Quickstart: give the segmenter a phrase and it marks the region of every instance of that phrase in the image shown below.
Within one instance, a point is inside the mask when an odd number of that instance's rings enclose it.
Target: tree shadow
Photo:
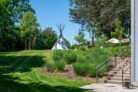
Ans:
[[[5,73],[18,72],[23,72],[30,71],[32,68],[37,67],[42,67],[45,63],[46,62],[42,59],[45,57],[37,56],[0,56],[0,67],[1,65],[0,69],[0,73],[5,72]]]
[[[67,86],[52,86],[47,84],[39,83],[31,83],[25,84],[14,81],[15,79],[19,79],[17,78],[12,78],[9,76],[4,76],[2,77],[6,77],[1,79],[0,80],[0,92],[82,92],[86,91],[86,90],[75,87]]]
[[[79,88],[70,86],[53,86],[39,82],[33,82],[23,83],[18,81],[24,81],[26,80],[21,80],[20,78],[10,75],[6,75],[9,73],[21,72],[20,73],[31,71],[32,68],[42,67],[45,63],[46,61],[43,60],[44,57],[38,56],[0,56],[0,92],[82,92],[86,91]]]

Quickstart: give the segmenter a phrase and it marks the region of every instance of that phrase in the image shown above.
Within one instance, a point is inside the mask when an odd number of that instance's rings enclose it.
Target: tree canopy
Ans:
[[[103,35],[107,35],[108,39],[109,38],[113,37],[111,35],[112,32],[115,32],[116,26],[116,20],[119,19],[117,20],[121,21],[121,25],[125,30],[123,35],[124,35],[128,34],[128,30],[126,29],[130,28],[130,0],[70,0],[70,6],[71,4],[70,11],[70,17],[72,22],[80,24],[82,27],[82,24],[85,28],[90,34],[92,41],[93,45],[94,43],[94,39],[96,36],[97,35],[99,36],[105,34]],[[90,29],[91,27],[91,31]]]

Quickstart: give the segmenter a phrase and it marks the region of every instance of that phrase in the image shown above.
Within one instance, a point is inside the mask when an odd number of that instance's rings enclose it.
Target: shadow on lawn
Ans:
[[[24,84],[23,84],[13,81],[18,78],[12,79],[14,78],[10,78],[10,76],[8,76],[6,77],[10,79],[6,79],[4,78],[0,79],[0,92],[82,92],[87,91],[76,87],[66,86],[52,86],[45,84],[38,83]]]
[[[36,67],[41,67],[45,64],[45,60],[44,62],[43,59],[45,57],[37,56],[0,56],[0,65],[3,67],[0,67],[0,72],[4,72],[8,73],[15,72],[24,72],[32,70],[31,69],[31,68]]]
[[[21,83],[17,82],[17,80],[21,80],[17,77],[14,77],[9,75],[5,75],[3,74],[9,73],[20,72],[24,72],[31,71],[32,68],[37,67],[42,67],[45,63],[46,62],[42,59],[45,57],[37,56],[0,56],[0,92],[64,92],[62,91],[67,92],[82,92],[86,91],[81,89],[80,88],[67,86],[51,86],[46,84],[38,83],[32,83],[28,84],[30,83],[24,84],[26,83]]]

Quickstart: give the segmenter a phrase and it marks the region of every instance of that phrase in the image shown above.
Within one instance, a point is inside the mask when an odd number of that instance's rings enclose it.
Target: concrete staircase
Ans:
[[[119,65],[116,65],[119,67],[114,68],[110,71],[108,73],[104,79],[104,83],[108,83],[119,84],[123,84],[122,81],[122,69],[125,64],[131,59],[129,58],[124,59],[124,63],[123,60],[121,58],[117,61],[121,61],[119,63]],[[126,72],[124,75],[124,82],[129,82],[130,80],[130,69],[127,71]],[[127,69],[130,65],[131,64],[127,65],[128,66],[124,69]]]

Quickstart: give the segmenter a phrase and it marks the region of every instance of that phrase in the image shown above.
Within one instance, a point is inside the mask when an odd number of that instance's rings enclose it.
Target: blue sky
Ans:
[[[30,0],[30,3],[34,9],[35,9],[38,23],[41,25],[42,30],[46,28],[47,27],[52,27],[54,31],[55,30],[58,35],[59,35],[59,30],[58,32],[57,25],[60,24],[65,24],[65,28],[63,32],[63,34],[64,38],[68,39],[72,45],[72,42],[74,45],[76,41],[74,41],[74,36],[77,35],[78,31],[81,27],[79,24],[75,24],[75,23],[68,21],[70,20],[69,13],[69,8],[70,8],[69,4],[69,0]],[[88,40],[90,40],[90,38],[88,32],[85,32],[86,36],[84,37]]]

